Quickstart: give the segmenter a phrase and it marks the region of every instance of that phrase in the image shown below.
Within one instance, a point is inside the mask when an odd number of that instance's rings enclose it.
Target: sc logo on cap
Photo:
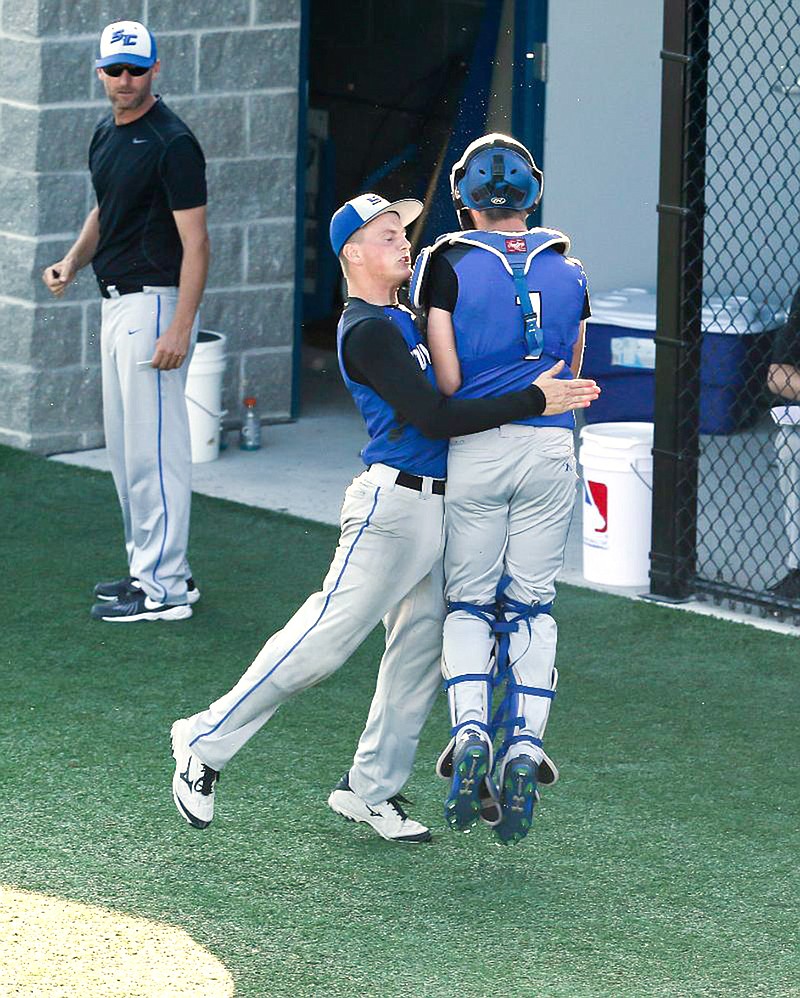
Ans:
[[[126,34],[121,30],[117,30],[112,36],[110,42],[112,45],[121,41],[126,46],[135,46],[137,41],[137,34]]]

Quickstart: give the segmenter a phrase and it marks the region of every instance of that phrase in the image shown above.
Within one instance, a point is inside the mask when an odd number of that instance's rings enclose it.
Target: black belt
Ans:
[[[396,477],[395,484],[415,490],[419,492],[423,492],[423,477],[400,471]],[[432,479],[432,494],[445,495],[445,481],[440,479]]]
[[[115,289],[116,293],[113,297],[142,292],[144,287],[142,284],[134,284],[107,282],[100,280],[98,282],[101,296],[108,299],[112,297],[107,288],[111,287]]]

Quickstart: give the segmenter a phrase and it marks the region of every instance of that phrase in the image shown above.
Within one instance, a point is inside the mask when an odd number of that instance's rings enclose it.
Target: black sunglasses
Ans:
[[[102,68],[104,74],[110,77],[119,78],[125,70],[133,77],[139,77],[145,75],[153,67],[146,67],[123,64],[113,64]]]

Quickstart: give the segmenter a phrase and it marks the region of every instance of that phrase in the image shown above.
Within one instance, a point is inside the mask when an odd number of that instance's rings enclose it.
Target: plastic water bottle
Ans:
[[[261,430],[260,419],[256,410],[257,401],[255,397],[246,397],[244,400],[245,412],[241,430],[240,441],[240,448],[244,450],[256,450],[260,448],[261,444]]]

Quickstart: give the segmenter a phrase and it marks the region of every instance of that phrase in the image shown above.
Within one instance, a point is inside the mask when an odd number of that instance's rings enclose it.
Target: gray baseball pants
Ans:
[[[800,567],[800,427],[792,426],[777,426],[775,444],[778,461],[778,482],[783,504],[784,523],[789,547],[789,552],[785,566],[790,570]]]
[[[220,771],[275,712],[280,704],[337,671],[382,619],[386,630],[386,645],[366,726],[360,739],[349,776],[352,789],[369,804],[379,803],[398,793],[410,775],[421,730],[432,706],[441,680],[440,663],[444,611],[442,566],[443,528],[443,497],[430,492],[432,480],[427,478],[422,492],[393,484],[398,472],[383,465],[374,465],[354,480],[347,490],[341,512],[341,531],[336,552],[320,591],[310,596],[284,627],[271,637],[235,686],[207,709],[191,717],[190,742],[197,757],[213,768]]]
[[[191,574],[187,559],[191,495],[191,452],[188,417],[184,392],[191,353],[179,369],[162,372],[141,363],[151,360],[158,337],[167,329],[174,313],[178,291],[173,287],[152,287],[140,292],[102,300],[101,344],[104,422],[107,452],[121,508],[130,575],[138,578],[146,594],[159,603],[181,604],[186,602],[186,578]],[[196,318],[191,341],[195,344],[198,322]]]
[[[576,494],[577,479],[572,431],[562,428],[510,424],[450,441],[446,506],[445,593],[449,600],[486,606],[494,603],[497,587],[504,574],[512,577],[506,595],[526,605],[551,603],[555,595],[555,578],[563,563],[565,545]],[[462,609],[448,614],[444,628],[443,673],[446,679],[470,675],[488,675],[493,668],[495,639],[490,624]],[[510,635],[510,658],[514,676],[518,684],[552,691],[555,686],[556,622],[552,616],[543,614],[519,623],[519,629]],[[454,726],[466,721],[490,722],[489,685],[483,681],[461,681],[448,687],[449,705]],[[514,733],[542,739],[547,722],[551,699],[520,693],[520,712],[525,724]],[[522,741],[509,749],[506,762],[524,753],[541,762],[543,749]]]

